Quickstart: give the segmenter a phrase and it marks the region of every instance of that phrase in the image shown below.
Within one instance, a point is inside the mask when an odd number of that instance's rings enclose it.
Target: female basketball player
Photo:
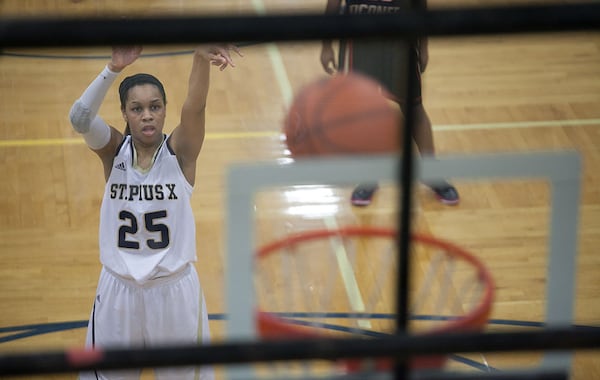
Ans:
[[[202,46],[195,50],[188,91],[181,113],[180,122],[168,136],[163,133],[167,103],[163,84],[151,74],[138,74],[125,78],[119,88],[122,115],[126,125],[124,133],[106,124],[97,114],[105,95],[120,72],[140,56],[142,47],[113,47],[111,60],[72,106],[70,113],[71,124],[102,161],[106,183],[100,214],[99,240],[102,269],[88,327],[86,343],[88,347],[143,346],[205,342],[209,340],[208,317],[204,298],[193,262],[196,258],[195,223],[190,201],[195,179],[196,162],[205,137],[205,111],[209,82],[209,69],[211,64],[223,69],[234,64],[230,55],[230,48],[239,53],[235,47]],[[196,379],[199,373],[201,379],[214,379],[211,368],[167,368],[155,370],[157,379]],[[140,370],[82,373],[81,379],[139,379]]]
[[[338,69],[343,72],[350,70],[359,71],[370,76],[386,86],[388,91],[392,94],[404,112],[407,105],[404,100],[407,80],[408,49],[403,41],[378,41],[370,39],[366,41],[340,41],[339,64],[337,66],[331,40],[323,41],[320,59],[325,71],[332,74]],[[410,71],[416,76],[417,90],[417,96],[412,100],[416,125],[413,137],[421,155],[426,156],[431,156],[435,154],[431,123],[422,103],[421,94],[421,75],[425,70],[428,60],[427,38],[423,38],[411,52],[417,54],[418,67]],[[407,9],[407,1],[397,0],[345,0],[344,14],[353,14],[395,13]],[[458,204],[459,200],[458,191],[445,180],[429,185],[441,202],[450,205]],[[358,185],[353,192],[351,202],[357,206],[365,206],[371,203],[371,199],[379,185],[366,183]],[[337,14],[341,12],[342,0],[327,0],[326,13]],[[421,0],[425,8],[427,0]]]

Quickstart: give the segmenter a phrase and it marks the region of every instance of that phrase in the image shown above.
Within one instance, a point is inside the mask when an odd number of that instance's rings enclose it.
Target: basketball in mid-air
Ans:
[[[378,82],[366,76],[356,73],[336,75],[309,83],[296,94],[287,114],[284,125],[287,146],[293,157],[345,154],[382,154],[398,151],[400,144],[400,121],[401,115],[399,107],[391,102]]]

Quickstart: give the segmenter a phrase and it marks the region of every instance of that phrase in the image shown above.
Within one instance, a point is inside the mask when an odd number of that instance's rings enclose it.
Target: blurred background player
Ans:
[[[416,78],[417,85],[415,98],[411,100],[414,108],[415,126],[413,133],[413,138],[421,155],[434,157],[435,153],[431,123],[422,103],[421,92],[421,74],[425,71],[428,61],[428,53],[427,38],[420,38],[416,44],[408,49],[405,41],[399,40],[379,40],[375,39],[361,40],[346,40],[340,41],[337,65],[332,40],[323,40],[320,59],[323,67],[330,75],[337,72],[357,71],[372,77],[385,86],[387,91],[393,96],[393,100],[398,103],[404,113],[407,106],[405,95],[407,83],[408,63],[408,54],[417,54],[417,67],[410,71]],[[326,13],[333,14],[364,14],[401,12],[410,8],[410,1],[386,0],[346,0],[342,7],[342,0],[327,0]],[[458,192],[455,187],[445,180],[426,184],[434,193],[438,200],[447,205],[457,205],[460,199]],[[378,183],[361,183],[354,190],[351,197],[352,204],[356,206],[365,206],[370,204],[373,196],[379,187]],[[421,0],[421,7],[426,8],[426,0]]]

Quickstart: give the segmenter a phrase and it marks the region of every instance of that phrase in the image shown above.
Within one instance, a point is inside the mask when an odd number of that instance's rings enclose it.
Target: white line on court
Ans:
[[[332,249],[334,250],[346,292],[351,306],[354,312],[365,312],[365,307],[356,278],[351,265],[349,262],[343,243],[332,241]],[[291,84],[280,53],[276,45],[270,42],[267,46],[267,51],[274,71],[275,77],[284,101],[286,108],[291,104],[293,97],[293,92]],[[258,15],[266,15],[266,10],[262,0],[252,0],[253,7]],[[338,228],[334,218],[325,218],[325,223],[328,229],[333,229]],[[367,320],[358,320],[359,327],[364,328],[371,328],[371,323]]]
[[[293,96],[293,92],[285,66],[278,48],[273,42],[266,45],[268,55],[272,65],[278,86],[283,97],[285,106],[288,107],[291,103]],[[252,0],[253,7],[258,15],[262,16],[266,15],[266,9],[262,0]]]
[[[344,246],[342,242],[334,242],[332,239],[332,248],[334,251],[348,298],[351,306],[354,312],[365,312],[365,307],[356,278],[355,274],[349,261]],[[293,90],[279,50],[275,44],[271,43],[267,45],[267,51],[274,71],[275,77],[284,101],[286,108],[291,104],[293,97]],[[266,15],[266,10],[264,4],[261,0],[252,0],[253,7],[259,15]],[[328,229],[337,229],[337,224],[334,218],[325,218],[325,223]],[[359,327],[364,328],[372,328],[369,320],[358,320]]]
[[[365,307],[357,281],[343,244],[344,243],[332,241],[332,248],[334,251],[348,298],[351,306],[354,312],[365,312]],[[279,50],[275,44],[267,44],[268,55],[275,73],[276,80],[281,92],[286,108],[290,105],[293,97],[293,93],[289,78]],[[262,0],[252,0],[253,7],[259,15],[266,15],[266,10]],[[337,225],[334,218],[325,218],[325,223],[328,229],[336,229]],[[359,327],[366,328],[371,328],[371,323],[367,320],[358,320]]]
[[[575,119],[573,120],[558,120],[536,121],[510,122],[487,123],[473,124],[439,125],[433,125],[433,131],[438,132],[468,130],[479,130],[535,128],[542,127],[552,128],[557,127],[596,126],[600,126],[600,119]],[[49,139],[28,139],[0,140],[0,147],[50,146],[57,145],[69,145],[84,144],[84,140],[80,138],[53,138]],[[210,132],[205,135],[207,140],[241,139],[256,138],[271,138],[281,136],[281,131],[267,130],[263,131],[239,132],[224,132],[222,133]]]
[[[340,271],[345,290],[353,312],[365,312],[365,306],[355,274],[349,261],[347,253],[344,244],[339,237],[331,237],[331,245],[335,255]],[[328,230],[337,230],[338,226],[334,217],[329,216],[324,219],[324,222]],[[370,328],[372,327],[369,320],[359,319],[358,322],[359,327],[364,328]]]

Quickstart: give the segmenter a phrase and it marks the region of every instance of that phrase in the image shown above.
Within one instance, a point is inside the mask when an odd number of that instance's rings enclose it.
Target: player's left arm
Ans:
[[[205,114],[209,84],[211,65],[219,66],[220,70],[224,70],[227,66],[235,66],[229,52],[233,50],[239,53],[237,47],[231,46],[199,46],[194,53],[193,62],[188,84],[188,93],[182,108],[180,123],[172,132],[170,140],[171,147],[174,151],[184,174],[189,182],[193,185],[195,178],[196,161],[202,147],[205,135]]]

